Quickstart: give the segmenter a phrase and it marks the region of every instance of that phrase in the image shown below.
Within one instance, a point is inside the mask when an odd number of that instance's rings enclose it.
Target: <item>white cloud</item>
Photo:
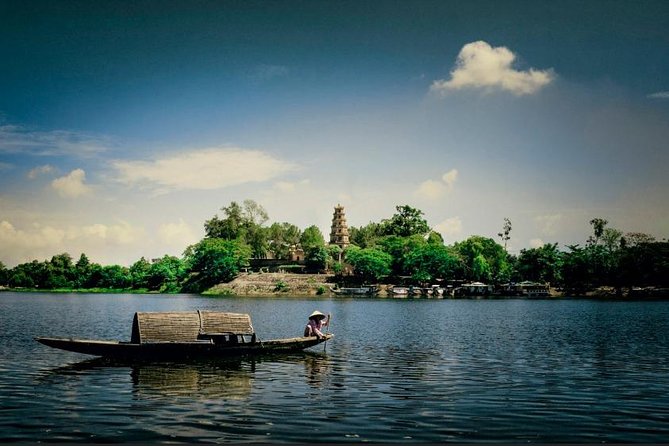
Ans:
[[[659,92],[653,93],[648,95],[647,97],[653,99],[669,99],[669,91],[661,91]]]
[[[492,47],[484,41],[479,41],[465,44],[457,57],[456,66],[451,72],[451,78],[447,80],[443,79],[434,81],[431,87],[431,91],[442,94],[450,90],[458,90],[466,88],[481,88],[487,90],[498,89],[508,91],[516,95],[532,94],[550,83],[554,77],[552,70],[536,70],[531,68],[526,71],[520,71],[512,68],[512,64],[516,58],[515,54],[505,47]]]
[[[120,174],[119,180],[129,185],[138,184],[153,187],[158,192],[189,189],[202,190],[210,190],[229,187],[251,182],[261,182],[270,180],[284,173],[296,170],[298,166],[292,163],[278,159],[264,152],[237,148],[210,148],[181,153],[150,161],[115,161],[113,164]]]
[[[420,196],[430,199],[436,199],[442,196],[445,190],[445,186],[442,182],[429,179],[420,184],[416,193]]]
[[[62,130],[48,131],[37,131],[14,125],[0,125],[0,153],[17,153],[44,156],[61,156],[66,155],[89,156],[106,151],[110,143],[107,138],[88,134]]]
[[[453,189],[452,188],[456,181],[458,176],[458,172],[456,169],[452,169],[446,173],[442,176],[442,179],[446,184],[449,189]]]
[[[198,240],[191,227],[181,219],[176,223],[168,223],[162,224],[158,227],[158,231],[159,240],[163,243],[178,247],[184,248],[197,242]]]
[[[75,169],[65,176],[53,180],[51,184],[54,189],[63,197],[75,198],[81,196],[90,194],[92,190],[88,185],[84,184],[85,178],[85,172],[81,169]]]
[[[456,236],[462,233],[462,221],[458,216],[449,218],[434,226],[434,230],[442,234],[445,240],[450,236]]]
[[[536,239],[531,239],[529,242],[531,248],[539,248],[543,246],[545,244],[543,240],[538,238],[534,238]]]
[[[103,255],[111,249],[119,247],[125,248],[133,246],[145,239],[143,228],[136,228],[126,222],[110,225],[98,224],[77,226],[73,225],[62,227],[47,225],[35,224],[23,229],[18,228],[8,221],[4,220],[0,222],[0,244],[3,260],[11,264],[29,261],[36,259],[40,260],[49,258],[55,254],[63,252],[77,253],[84,252],[90,255]]]
[[[540,231],[542,235],[552,236],[556,235],[558,227],[563,218],[562,214],[555,214],[551,215],[544,215],[535,217],[535,221],[538,226]]]
[[[53,166],[49,165],[43,165],[34,168],[29,171],[27,175],[28,179],[35,179],[38,175],[45,174],[52,172],[54,170]]]
[[[310,183],[310,179],[306,179],[299,181],[295,182],[281,181],[275,183],[275,187],[278,191],[286,193],[291,193],[302,187],[308,186]]]
[[[457,179],[458,173],[457,169],[451,169],[451,170],[443,174],[440,180],[434,180],[430,179],[423,181],[415,192],[416,195],[431,200],[435,200],[441,197],[445,193],[451,191]]]

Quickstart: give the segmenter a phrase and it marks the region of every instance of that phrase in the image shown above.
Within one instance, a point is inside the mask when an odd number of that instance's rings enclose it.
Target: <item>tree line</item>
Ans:
[[[429,284],[435,281],[477,281],[496,285],[527,280],[564,288],[568,293],[581,294],[600,286],[612,286],[618,290],[635,286],[669,287],[669,244],[642,233],[626,233],[608,226],[607,220],[596,218],[590,221],[593,232],[583,245],[568,245],[562,251],[556,243],[521,250],[518,255],[509,254],[506,248],[512,232],[512,222],[506,217],[499,237],[501,244],[491,238],[475,235],[447,246],[441,235],[430,228],[422,211],[406,205],[396,207],[396,212],[389,218],[350,229],[350,245],[343,252],[337,245],[327,245],[321,231],[313,225],[302,230],[289,222],[277,222],[267,225],[269,218],[264,208],[253,200],[246,200],[240,204],[234,201],[204,223],[205,238],[186,249],[181,257],[167,255],[148,261],[143,257],[128,267],[117,265],[104,266],[91,262],[83,253],[76,262],[68,253],[59,254],[44,262],[33,261],[8,269],[0,262],[0,284],[13,288],[46,289],[105,289],[174,292],[201,292],[218,283],[230,281],[254,259],[274,258],[289,261],[296,249],[303,251],[306,271],[332,271],[342,280],[364,283],[396,283]]]

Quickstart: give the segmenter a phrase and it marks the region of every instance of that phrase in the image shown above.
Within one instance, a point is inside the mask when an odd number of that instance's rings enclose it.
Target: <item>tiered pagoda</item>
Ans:
[[[330,237],[330,244],[339,246],[343,250],[350,244],[349,239],[349,233],[343,206],[339,204],[334,209]]]

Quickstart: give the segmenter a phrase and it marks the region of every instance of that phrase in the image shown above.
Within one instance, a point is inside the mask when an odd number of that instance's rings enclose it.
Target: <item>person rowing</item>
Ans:
[[[309,316],[309,320],[305,328],[304,333],[304,337],[311,337],[315,336],[321,339],[325,338],[325,335],[322,331],[323,327],[329,326],[330,315],[326,315],[316,310]]]

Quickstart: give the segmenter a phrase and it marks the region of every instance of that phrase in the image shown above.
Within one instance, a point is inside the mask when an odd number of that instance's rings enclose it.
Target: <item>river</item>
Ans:
[[[271,442],[514,442],[548,443],[567,442],[662,442],[669,438],[669,301],[623,302],[579,299],[535,300],[510,299],[478,300],[205,297],[190,295],[61,294],[0,292],[0,441],[5,442]],[[332,314],[335,339],[306,353],[272,358],[133,365],[107,364],[82,355],[48,348],[34,341],[35,335],[129,340],[133,313],[137,311],[177,311],[196,309],[249,313],[260,339],[298,336],[313,309]]]

